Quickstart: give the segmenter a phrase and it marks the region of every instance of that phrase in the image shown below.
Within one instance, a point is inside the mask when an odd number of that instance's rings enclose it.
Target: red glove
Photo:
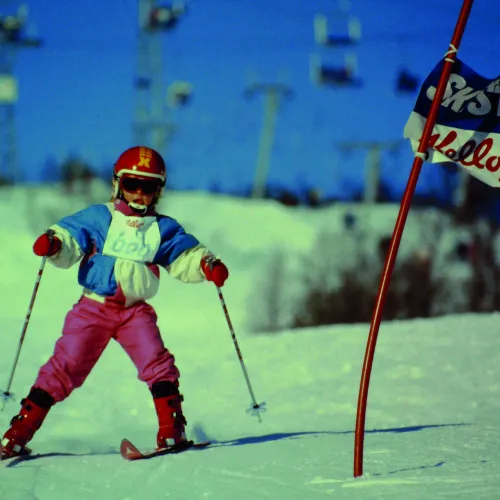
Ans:
[[[229,272],[226,266],[219,260],[212,257],[205,257],[201,262],[201,267],[208,281],[212,281],[218,287],[222,287],[229,275]]]
[[[53,233],[46,232],[37,238],[33,246],[33,250],[36,255],[42,257],[46,256],[50,257],[58,253],[61,248],[62,244],[59,238],[53,235]]]

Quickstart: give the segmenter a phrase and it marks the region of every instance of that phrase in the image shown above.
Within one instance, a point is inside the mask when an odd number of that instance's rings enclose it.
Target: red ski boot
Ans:
[[[182,412],[181,404],[183,400],[183,396],[179,394],[177,386],[170,382],[160,382],[153,385],[152,390],[155,406],[158,417],[159,428],[157,436],[157,448],[161,449],[183,444],[187,441],[185,431],[186,420]]]
[[[53,398],[43,390],[38,388],[33,388],[27,398],[21,401],[22,407],[20,413],[11,419],[11,426],[4,435],[1,444],[1,454],[0,459],[4,459],[29,454],[32,452],[26,445],[33,437],[35,433],[40,427],[54,402]]]

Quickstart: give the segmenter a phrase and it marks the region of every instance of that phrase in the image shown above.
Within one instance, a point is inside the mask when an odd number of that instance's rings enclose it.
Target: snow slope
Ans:
[[[245,326],[249,316],[260,312],[247,306],[247,299],[257,274],[276,245],[286,241],[290,252],[309,246],[316,230],[339,218],[334,209],[315,212],[291,211],[270,202],[255,203],[199,193],[175,194],[164,201],[165,209],[226,260],[232,273],[223,290],[256,395],[269,406],[260,423],[245,412],[251,402],[215,289],[209,284],[186,286],[163,274],[161,292],[152,302],[158,312],[163,338],[178,361],[190,437],[215,440],[213,448],[133,463],[126,462],[116,453],[122,436],[144,448],[155,445],[156,418],[148,388],[137,380],[135,369],[117,344],[110,345],[83,387],[53,409],[31,444],[35,451],[47,456],[24,462],[7,461],[0,464],[0,500],[171,499],[313,499],[330,497],[356,499],[497,499],[500,480],[498,469],[500,390],[498,371],[500,364],[499,315],[465,315],[382,324],[372,374],[366,425],[364,477],[353,479],[354,428],[360,375],[369,325],[336,326],[249,336]],[[1,228],[0,272],[2,292],[0,343],[0,387],[7,381],[40,260],[31,254],[34,232],[47,226],[48,206],[61,215],[80,208],[49,190],[2,193],[0,210],[9,216]],[[12,388],[20,400],[27,392],[41,364],[49,357],[66,313],[79,296],[75,269],[64,271],[46,267]],[[11,401],[0,415],[1,433],[20,406]],[[396,215],[385,207],[376,218],[390,229]],[[14,211],[12,201],[26,196],[26,204]],[[29,204],[38,198],[37,210]]]

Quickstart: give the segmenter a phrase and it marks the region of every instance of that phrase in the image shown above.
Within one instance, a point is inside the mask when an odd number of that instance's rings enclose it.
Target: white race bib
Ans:
[[[159,227],[154,216],[142,217],[126,216],[118,211],[114,211],[103,249],[103,255],[107,255],[127,260],[139,262],[152,262],[161,243],[161,239]]]

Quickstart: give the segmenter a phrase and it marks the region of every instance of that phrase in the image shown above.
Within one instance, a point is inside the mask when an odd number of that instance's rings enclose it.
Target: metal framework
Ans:
[[[270,161],[274,140],[277,115],[282,98],[292,99],[293,95],[293,91],[289,86],[281,83],[257,83],[248,86],[244,93],[245,98],[251,98],[258,94],[262,94],[265,96],[264,105],[264,115],[257,156],[254,180],[252,190],[252,198],[265,198]]]
[[[363,198],[363,202],[368,203],[376,203],[378,195],[380,183],[381,161],[381,155],[383,151],[398,152],[404,143],[404,139],[399,140],[375,141],[348,141],[336,143],[341,151],[348,152],[363,149],[367,151],[365,163],[365,178]]]
[[[135,106],[133,132],[135,144],[149,145],[161,153],[165,154],[176,128],[169,116],[169,111],[166,105],[166,89],[163,78],[164,67],[162,53],[162,42],[164,33],[175,28],[180,18],[185,12],[184,4],[177,2],[168,5],[160,4],[155,0],[138,0],[138,24],[137,71],[134,84],[135,90]]]
[[[35,48],[41,45],[41,39],[26,36],[25,29],[28,11],[26,7],[22,5],[17,8],[17,12],[9,13],[16,2],[4,1],[0,3],[0,182],[13,182],[18,172],[17,163],[17,138],[15,120],[15,113],[18,96],[17,81],[14,75],[14,70],[17,51],[21,48]]]

